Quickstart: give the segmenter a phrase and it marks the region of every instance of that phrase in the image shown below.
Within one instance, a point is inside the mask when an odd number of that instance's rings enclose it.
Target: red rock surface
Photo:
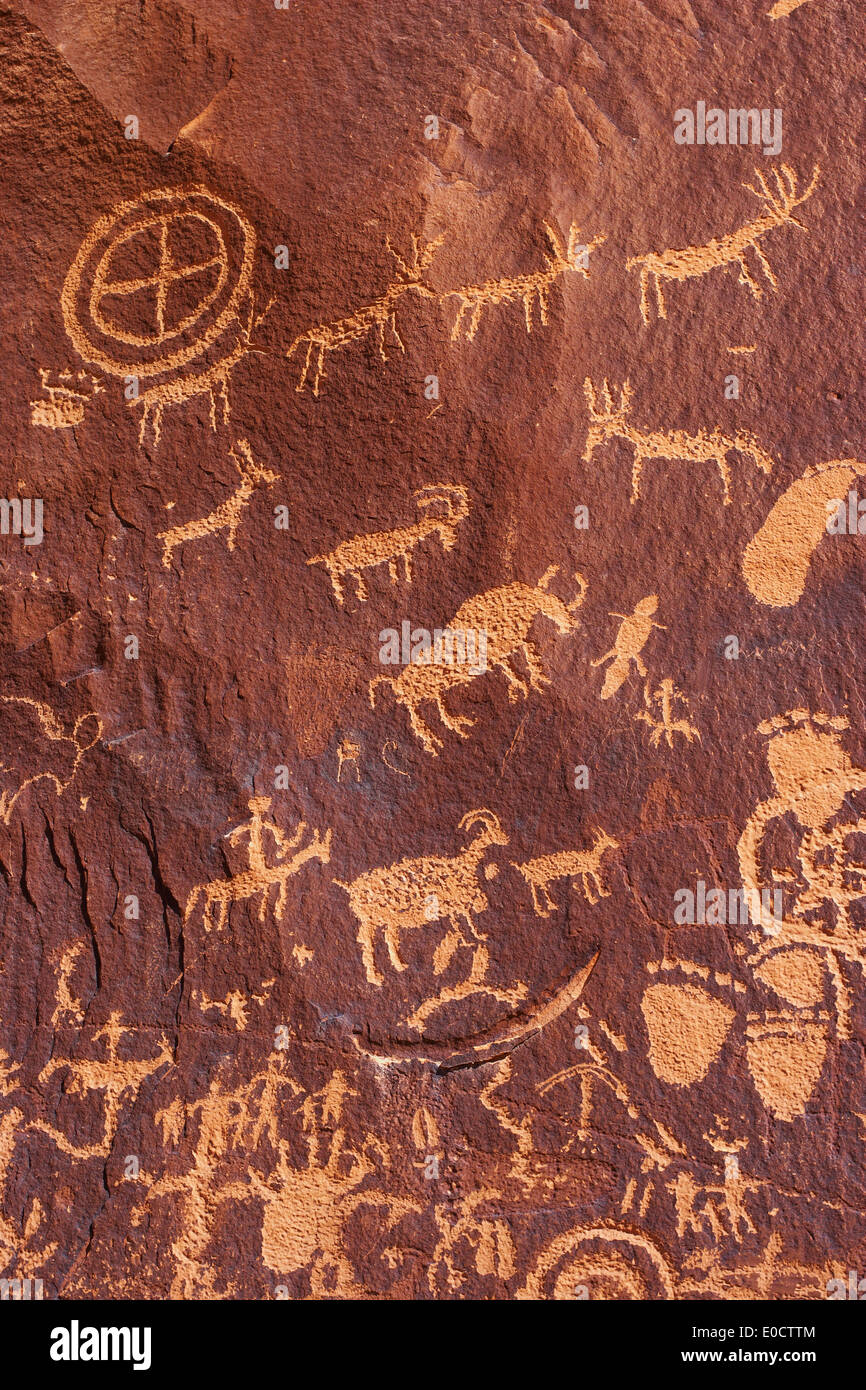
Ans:
[[[768,0],[421,4],[417,0],[238,4],[236,0],[23,0],[1,6],[3,389],[5,499],[43,500],[44,537],[0,536],[0,1276],[41,1278],[52,1298],[826,1298],[829,1281],[866,1268],[863,1207],[866,732],[862,683],[863,537],[826,532],[827,501],[864,487],[862,192],[863,16],[853,0],[769,7]],[[783,148],[676,144],[674,112],[699,104],[783,111]],[[382,633],[402,626],[485,634],[488,670],[472,676],[466,663],[381,665]],[[675,905],[698,886],[782,892],[781,920],[684,922]]]

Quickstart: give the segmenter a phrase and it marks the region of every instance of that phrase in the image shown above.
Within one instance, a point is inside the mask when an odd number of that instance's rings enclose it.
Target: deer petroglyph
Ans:
[[[487,281],[479,285],[464,287],[443,293],[442,299],[457,298],[459,302],[458,312],[451,333],[452,340],[457,340],[464,329],[468,340],[474,339],[485,306],[523,301],[527,333],[533,331],[533,307],[536,303],[542,325],[548,325],[548,297],[554,283],[568,271],[578,272],[589,279],[588,254],[607,239],[602,233],[587,244],[582,244],[577,226],[572,222],[566,246],[557,228],[545,221],[544,225],[552,248],[552,254],[547,254],[545,267],[529,274]]]
[[[207,516],[186,523],[159,534],[157,538],[163,541],[163,566],[170,567],[174,550],[184,543],[228,529],[227,545],[229,550],[233,550],[242,510],[248,505],[257,486],[261,483],[270,484],[278,480],[278,475],[262,467],[255,462],[249,444],[244,438],[238,441],[241,460],[233,450],[229,450],[240,475],[241,481],[234,493]]]
[[[817,185],[820,169],[816,164],[811,182],[798,198],[795,172],[785,164],[771,171],[777,190],[772,192],[761,170],[755,170],[759,188],[743,185],[763,203],[766,210],[763,215],[721,238],[715,238],[701,246],[692,246],[630,258],[626,264],[627,271],[640,267],[641,313],[644,323],[649,324],[648,284],[651,276],[655,287],[658,317],[667,318],[661,283],[663,279],[679,281],[703,276],[715,269],[734,264],[739,266],[738,283],[747,286],[755,299],[761,299],[763,290],[750,273],[746,259],[746,250],[753,250],[761,269],[774,291],[779,286],[759,243],[760,239],[773,230],[788,224],[806,230],[793,215],[793,210],[809,198]]]
[[[621,387],[619,404],[614,406],[607,380],[603,383],[599,410],[592,382],[587,378],[583,384],[591,422],[583,458],[586,463],[591,462],[594,451],[612,439],[620,438],[634,445],[631,501],[633,505],[640,498],[640,483],[644,462],[665,459],[701,463],[713,462],[717,465],[723,485],[724,505],[730,505],[730,469],[725,456],[731,449],[750,457],[763,472],[769,473],[773,466],[773,459],[764,452],[751,434],[739,432],[732,437],[725,436],[717,428],[710,432],[700,430],[694,435],[681,431],[659,432],[643,432],[626,423],[631,400],[631,389],[628,380]]]
[[[313,395],[318,397],[320,380],[327,374],[324,366],[326,354],[337,351],[372,332],[377,333],[380,358],[386,362],[385,338],[387,328],[402,352],[406,350],[396,328],[395,309],[401,298],[411,292],[428,299],[436,298],[434,291],[425,283],[423,277],[430,265],[436,250],[444,239],[444,234],[422,247],[416,236],[412,237],[413,254],[411,262],[406,262],[387,240],[386,245],[397,263],[398,275],[381,296],[354,313],[333,321],[317,324],[295,338],[285,355],[290,359],[298,349],[306,344],[306,355],[296,391],[304,391],[309,374],[313,370]]]

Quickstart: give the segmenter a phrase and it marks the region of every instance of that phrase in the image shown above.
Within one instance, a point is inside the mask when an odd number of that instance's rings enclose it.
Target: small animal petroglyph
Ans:
[[[651,693],[649,683],[644,686],[644,702],[646,709],[637,713],[634,717],[636,721],[645,722],[650,728],[650,745],[656,748],[664,736],[669,747],[673,748],[673,735],[678,732],[690,742],[695,740],[702,741],[699,731],[686,719],[674,719],[673,714],[674,707],[677,703],[688,706],[687,699],[683,692],[676,688],[671,678],[664,678],[656,690]],[[658,711],[658,718],[653,714],[654,709]]]
[[[545,267],[530,274],[487,281],[480,285],[464,287],[443,293],[442,299],[457,298],[459,302],[458,312],[451,333],[452,340],[458,340],[463,330],[470,341],[474,338],[485,306],[523,301],[527,333],[533,330],[533,305],[537,303],[542,326],[548,323],[548,296],[555,282],[568,271],[578,272],[589,279],[588,255],[607,238],[600,234],[586,245],[582,244],[577,226],[572,222],[566,246],[558,229],[545,220],[544,225],[554,254],[547,254]],[[468,315],[468,324],[463,323]]]
[[[248,802],[252,818],[226,836],[231,845],[245,836],[249,836],[248,855],[248,869],[229,879],[219,879],[196,886],[189,894],[183,920],[188,919],[202,896],[204,900],[203,924],[206,931],[224,929],[230,904],[261,894],[259,920],[264,921],[270,889],[276,886],[278,890],[275,905],[275,918],[281,922],[286,903],[288,879],[298,872],[312,858],[328,864],[330,857],[331,829],[322,838],[318,830],[314,831],[308,844],[302,849],[297,849],[307,829],[306,821],[299,822],[291,839],[287,839],[281,829],[271,820],[263,818],[271,805],[270,797],[254,797]],[[264,847],[265,831],[271,836],[275,844],[277,860],[285,860],[290,851],[297,850],[286,862],[268,865]]]
[[[255,463],[249,444],[244,438],[236,442],[241,458],[231,448],[230,452],[242,480],[233,494],[210,514],[158,534],[158,539],[163,541],[163,566],[169,569],[174,550],[188,541],[198,539],[228,529],[227,545],[229,550],[233,550],[242,510],[248,505],[257,486],[261,483],[270,484],[279,480],[279,476]]]
[[[313,369],[313,395],[318,397],[320,380],[327,375],[324,366],[326,354],[335,352],[372,332],[377,332],[379,352],[382,361],[388,361],[385,349],[385,334],[388,329],[402,352],[406,350],[396,328],[395,309],[400,299],[408,293],[415,293],[427,299],[437,298],[423,278],[444,238],[444,234],[422,247],[415,235],[411,236],[413,253],[411,262],[406,262],[387,240],[386,244],[397,264],[398,276],[377,299],[348,316],[326,323],[319,323],[296,337],[285,354],[290,359],[300,347],[306,345],[306,355],[296,391],[304,391],[309,374]],[[314,354],[317,360],[312,368]]]
[[[342,543],[331,553],[315,556],[307,561],[307,565],[322,564],[327,569],[336,599],[341,606],[345,600],[341,582],[347,574],[355,581],[358,601],[365,602],[368,596],[361,571],[387,563],[392,584],[398,581],[398,561],[402,559],[406,584],[411,584],[410,556],[413,549],[427,536],[438,533],[444,550],[450,551],[456,543],[456,528],[470,513],[467,490],[462,485],[432,484],[419,489],[414,495],[419,512],[438,505],[444,507],[446,513],[441,516],[427,514],[415,524],[390,531],[355,537]]]
[[[611,664],[606,673],[600,699],[607,699],[614,695],[625,681],[629,673],[630,661],[634,663],[640,675],[646,679],[648,673],[641,657],[641,652],[653,629],[666,630],[665,626],[654,621],[651,615],[657,611],[658,597],[652,594],[639,601],[632,614],[625,615],[616,612],[609,614],[622,619],[613,648],[591,664],[594,668],[609,660]]]
[[[606,379],[601,389],[601,410],[597,406],[595,391],[589,377],[583,383],[591,422],[583,458],[589,464],[596,448],[615,438],[620,438],[634,445],[631,501],[633,505],[640,498],[640,481],[644,462],[662,459],[678,459],[689,462],[717,464],[722,482],[725,506],[730,504],[730,469],[725,456],[732,449],[752,458],[757,467],[767,474],[772,470],[773,460],[760,447],[752,435],[741,431],[732,437],[724,436],[717,428],[709,433],[703,430],[694,435],[681,431],[646,433],[626,423],[626,418],[631,402],[631,389],[628,380],[621,387],[619,405],[614,406]]]
[[[619,843],[605,831],[597,830],[592,846],[586,849],[547,854],[522,863],[513,862],[513,866],[525,879],[531,890],[534,909],[538,916],[548,916],[557,908],[549,892],[550,882],[567,877],[574,880],[574,889],[578,892],[578,878],[585,898],[591,904],[595,904],[599,898],[609,896],[610,890],[605,888],[600,876],[600,861],[607,850],[619,848]]]
[[[381,931],[393,968],[399,972],[407,967],[399,955],[400,934],[445,919],[450,923],[450,938],[455,946],[469,944],[459,928],[462,918],[475,941],[481,940],[472,916],[488,909],[489,903],[478,882],[478,869],[488,848],[493,845],[506,845],[508,841],[495,814],[484,808],[467,812],[460,821],[458,829],[470,831],[478,824],[482,830],[458,856],[409,859],[361,875],[349,884],[333,879],[349,896],[350,906],[359,924],[358,937],[367,980],[380,987],[385,980],[375,963],[376,935]],[[496,865],[490,864],[486,870],[488,878],[496,875]],[[442,965],[441,951],[438,963]]]
[[[587,583],[579,573],[574,576],[579,586],[578,596],[568,604],[547,591],[547,586],[559,566],[551,566],[534,587],[518,582],[474,596],[462,604],[448,626],[449,631],[486,632],[488,666],[499,666],[508,681],[510,700],[528,696],[530,687],[538,692],[550,683],[543,670],[537,653],[528,639],[529,628],[537,614],[545,614],[563,634],[575,631],[579,624],[575,614],[585,598]],[[448,713],[442,697],[452,687],[476,678],[481,673],[464,662],[449,659],[435,663],[416,659],[396,678],[381,676],[370,681],[369,694],[371,707],[375,707],[376,689],[382,682],[390,685],[397,701],[407,709],[412,729],[429,753],[436,756],[443,743],[422,720],[418,707],[427,702],[434,703],[444,725],[465,738],[475,721]],[[528,669],[529,683],[520,678],[509,663],[518,651],[522,652]]]
[[[86,402],[94,395],[101,393],[104,388],[98,384],[97,379],[84,372],[80,372],[75,375],[69,371],[58,373],[57,384],[50,383],[50,374],[44,367],[40,371],[41,385],[49,398],[31,401],[31,423],[35,426],[53,429],[71,428],[83,422]]]
[[[772,230],[788,224],[806,230],[793,215],[793,210],[809,198],[817,185],[821,169],[816,165],[808,188],[798,198],[795,172],[787,165],[781,165],[781,175],[778,169],[771,170],[776,187],[774,194],[762,172],[755,169],[759,188],[743,185],[763,203],[766,209],[764,215],[744,225],[735,232],[701,246],[692,246],[679,250],[672,249],[629,259],[626,264],[627,271],[640,267],[641,314],[645,324],[649,324],[648,284],[651,275],[655,288],[658,314],[661,319],[667,317],[661,285],[662,279],[680,281],[705,275],[717,268],[735,264],[739,266],[738,283],[747,286],[755,299],[761,299],[763,291],[750,273],[745,256],[750,247],[772,288],[777,290],[778,284],[758,241]]]

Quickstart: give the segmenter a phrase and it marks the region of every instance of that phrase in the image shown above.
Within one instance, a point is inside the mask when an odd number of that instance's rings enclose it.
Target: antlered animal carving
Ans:
[[[610,890],[605,888],[599,873],[601,859],[607,850],[619,848],[619,843],[605,831],[597,830],[593,844],[587,849],[547,854],[522,863],[511,862],[531,888],[534,910],[538,916],[549,916],[556,906],[549,892],[550,883],[561,878],[580,879],[580,885],[587,901],[593,905],[601,897],[610,896]],[[576,881],[573,886],[576,892],[579,886]]]
[[[419,511],[440,503],[445,509],[445,516],[426,514],[416,524],[384,532],[355,537],[340,544],[331,553],[314,556],[307,561],[307,565],[322,564],[327,569],[337,601],[342,605],[345,597],[341,581],[347,574],[355,581],[359,602],[368,598],[361,571],[388,562],[390,580],[395,584],[398,579],[398,561],[402,559],[406,584],[411,583],[410,553],[427,536],[438,533],[444,550],[449,552],[456,544],[456,528],[469,514],[467,490],[461,485],[433,484],[420,489],[414,494]]]
[[[298,348],[306,345],[306,355],[296,391],[303,391],[311,371],[313,375],[313,395],[318,397],[320,381],[326,374],[324,366],[326,354],[337,351],[375,331],[381,360],[386,361],[385,334],[388,329],[402,352],[405,348],[396,327],[395,310],[401,298],[411,292],[429,299],[436,297],[423,278],[430,265],[436,250],[444,239],[444,234],[424,246],[412,235],[413,259],[407,263],[392,246],[389,239],[386,243],[397,264],[397,277],[375,301],[358,309],[355,313],[329,323],[319,323],[297,337],[286,352],[286,358],[291,358]]]
[[[578,572],[573,575],[579,586],[578,596],[568,604],[547,591],[547,585],[559,566],[551,566],[534,587],[517,582],[473,596],[462,605],[448,625],[448,631],[483,633],[486,637],[486,665],[499,667],[509,681],[509,698],[528,697],[529,689],[540,690],[550,683],[543,670],[537,653],[528,639],[529,628],[537,614],[545,614],[563,634],[573,632],[580,625],[574,615],[584,600],[588,584]],[[449,714],[443,703],[443,695],[452,687],[470,681],[482,673],[477,667],[457,660],[452,659],[434,662],[416,659],[395,678],[380,676],[370,681],[369,694],[371,707],[375,708],[376,689],[382,682],[391,686],[397,701],[407,709],[412,729],[430,754],[436,756],[443,743],[422,720],[418,707],[427,702],[434,703],[444,725],[465,738],[475,722],[466,717]],[[522,651],[529,673],[529,685],[517,675],[508,660]]]
[[[760,170],[755,170],[759,187],[742,185],[765,205],[764,214],[730,234],[710,241],[706,245],[667,250],[629,259],[626,264],[627,271],[640,267],[641,312],[644,323],[649,325],[648,278],[653,277],[659,318],[667,318],[661,279],[683,280],[704,275],[715,269],[731,264],[739,265],[738,283],[748,287],[754,298],[761,299],[763,291],[750,274],[745,257],[746,251],[751,247],[772,289],[779,287],[766,258],[758,243],[770,231],[788,224],[806,230],[793,215],[793,210],[809,198],[817,185],[820,169],[816,164],[811,181],[804,193],[797,197],[796,175],[788,165],[781,165],[781,172],[772,170],[777,193],[772,192]]]
[[[606,240],[605,234],[597,236],[588,244],[581,245],[579,230],[574,222],[570,226],[567,247],[557,228],[545,221],[545,229],[554,254],[547,254],[545,267],[530,274],[487,281],[481,284],[444,292],[442,299],[457,298],[459,305],[451,336],[452,340],[458,340],[464,328],[468,341],[474,339],[485,306],[518,301],[523,303],[527,333],[533,330],[533,306],[537,303],[542,325],[548,324],[548,297],[555,282],[568,271],[576,271],[589,278],[588,255]],[[468,317],[468,326],[463,322]]]
[[[589,463],[595,450],[613,438],[620,438],[634,445],[631,503],[635,503],[640,497],[640,481],[644,462],[665,459],[701,463],[714,462],[718,467],[724,490],[724,505],[730,505],[730,469],[725,456],[731,449],[752,458],[756,466],[766,473],[772,471],[773,459],[764,452],[751,434],[739,431],[732,437],[724,436],[717,427],[711,433],[701,429],[695,435],[682,431],[644,432],[625,422],[631,400],[631,388],[627,380],[621,388],[619,405],[614,407],[607,381],[603,383],[599,410],[591,381],[588,377],[583,384],[591,421],[583,458]]]
[[[473,916],[486,910],[490,904],[478,880],[478,870],[488,848],[493,845],[506,845],[508,841],[495,814],[485,808],[468,811],[459,822],[459,829],[470,831],[478,824],[482,829],[461,853],[453,857],[432,856],[403,860],[361,875],[350,883],[334,880],[349,896],[350,906],[359,924],[358,937],[367,978],[371,984],[381,986],[385,980],[375,963],[376,932],[382,933],[393,969],[405,971],[406,965],[399,955],[400,933],[428,926],[433,922],[446,919],[462,945],[469,945],[459,928],[462,919],[477,942],[485,939],[476,929]],[[488,864],[486,877],[494,877],[497,871],[496,864]]]

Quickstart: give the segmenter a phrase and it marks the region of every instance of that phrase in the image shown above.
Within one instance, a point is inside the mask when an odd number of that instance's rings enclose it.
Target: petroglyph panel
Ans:
[[[862,156],[864,12],[850,0],[648,0],[642,5],[474,0],[439,20],[421,0],[272,4],[10,0],[0,15],[4,320],[0,564],[0,1280],[39,1279],[52,1300],[822,1300],[866,1265],[866,723]]]

